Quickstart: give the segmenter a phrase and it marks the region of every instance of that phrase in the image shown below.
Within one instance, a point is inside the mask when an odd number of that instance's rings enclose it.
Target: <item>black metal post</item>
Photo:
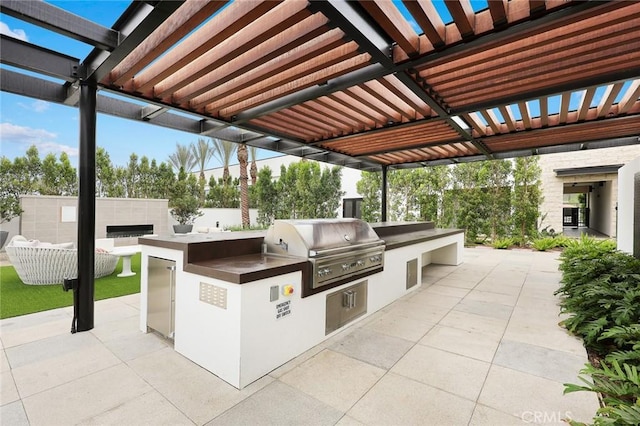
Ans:
[[[74,306],[74,316],[77,320],[77,331],[88,331],[94,327],[94,271],[95,249],[95,163],[96,141],[96,118],[97,84],[92,81],[82,81],[80,88],[79,111],[80,125],[79,158],[78,244],[78,286],[74,296],[78,298]]]
[[[382,168],[382,172],[381,205],[381,221],[386,223],[387,219],[387,166],[383,164]]]

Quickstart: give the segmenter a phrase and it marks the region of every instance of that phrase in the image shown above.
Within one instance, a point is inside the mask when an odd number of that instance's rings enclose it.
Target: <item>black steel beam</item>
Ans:
[[[242,124],[260,116],[265,115],[314,99],[348,88],[360,83],[376,79],[389,74],[389,71],[380,64],[373,64],[336,78],[329,81],[325,84],[310,87],[242,112],[235,116],[231,121],[235,124]]]
[[[552,96],[567,92],[585,89],[589,87],[605,85],[636,79],[640,77],[640,70],[636,68],[631,68],[625,70],[577,80],[573,80],[568,83],[563,83],[515,95],[507,96],[491,99],[490,101],[467,105],[451,112],[455,115],[479,111],[516,103],[522,101],[527,101],[547,96]]]
[[[0,4],[0,12],[24,21],[91,45],[103,50],[113,50],[118,44],[118,32],[71,13],[44,1],[2,0]]]
[[[133,2],[114,25],[114,29],[121,34],[121,40],[117,47],[110,53],[95,48],[83,62],[83,68],[84,78],[100,81],[106,76],[128,55],[174,12],[182,5],[182,1],[158,0],[153,7],[148,2]]]
[[[79,157],[78,243],[78,286],[73,296],[78,298],[74,306],[74,317],[77,322],[76,331],[90,331],[94,326],[94,293],[95,229],[95,180],[96,126],[96,105],[97,87],[94,82],[82,82],[80,90],[80,100]]]
[[[6,92],[28,97],[56,103],[63,103],[66,97],[66,87],[62,84],[47,80],[42,79],[13,71],[6,69],[0,69],[0,90]]]
[[[70,82],[77,79],[77,73],[79,65],[79,59],[64,55],[42,47],[37,46],[27,42],[3,35],[0,35],[0,63],[12,66],[63,80]]]
[[[372,61],[379,63],[388,69],[392,68],[394,65],[392,58],[392,40],[366,19],[367,15],[363,10],[358,10],[359,6],[357,3],[344,0],[329,0],[325,1],[310,1],[309,10],[318,11],[330,19],[332,25],[339,27],[350,39],[356,41],[362,51],[368,53],[372,56]]]
[[[387,222],[387,198],[388,186],[388,166],[383,165],[381,170],[382,174],[381,187],[381,222]]]
[[[461,137],[470,142],[482,153],[491,159],[491,154],[485,145],[473,138],[469,126],[469,132],[465,129],[455,120],[454,120],[450,110],[445,110],[444,107],[437,102],[409,75],[405,72],[399,72],[394,75],[410,90],[422,100],[441,117],[445,119],[447,122]]]
[[[407,61],[387,68],[381,63],[372,64],[365,68],[351,72],[328,82],[324,85],[312,87],[245,111],[237,115],[233,121],[237,123],[243,123],[259,116],[268,114],[323,96],[348,88],[360,83],[379,78],[390,74],[403,72],[418,68],[426,63],[480,48],[487,42],[499,43],[516,36],[523,31],[533,31],[557,21],[602,5],[602,2],[586,2],[572,5],[539,18],[521,23],[499,31],[472,39],[434,52],[419,58]],[[341,14],[337,13],[340,9],[323,6],[323,2],[318,1],[319,5],[312,6],[321,10],[325,8],[327,12],[337,14],[334,18],[340,22],[344,21]],[[370,45],[369,53],[376,51]],[[450,111],[451,115],[455,115],[459,111]],[[351,36],[359,33],[355,30]],[[364,47],[366,52],[366,40]]]

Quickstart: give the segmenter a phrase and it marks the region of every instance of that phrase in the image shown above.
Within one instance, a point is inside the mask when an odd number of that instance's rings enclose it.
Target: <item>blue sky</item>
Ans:
[[[11,159],[24,155],[29,146],[37,145],[42,159],[48,153],[67,152],[73,164],[77,166],[78,144],[78,109],[6,93],[0,91],[0,122],[1,154]],[[198,135],[173,130],[102,114],[98,114],[97,125],[97,145],[106,149],[115,165],[125,165],[132,153],[160,161],[167,161],[168,156],[175,151],[176,143],[187,144],[197,141]],[[91,46],[37,27],[5,15],[0,15],[0,32],[73,56],[82,61],[92,50]],[[49,2],[66,10],[110,28],[131,2],[111,0],[93,1],[63,0]],[[433,0],[445,24],[452,21],[442,0]],[[549,97],[549,113],[557,112],[560,97]],[[487,7],[487,0],[471,0],[472,8],[477,11]],[[531,116],[539,116],[539,103],[535,101],[529,103]],[[576,109],[582,93],[574,92],[571,98],[571,109]],[[591,105],[597,105],[605,88],[599,87]],[[267,158],[278,154],[274,152],[259,151],[258,158]],[[393,0],[406,17],[408,13],[399,0]],[[207,166],[214,167],[221,165],[213,158]],[[513,108],[515,119],[521,118],[517,108]],[[498,110],[493,109],[499,119],[503,118]],[[413,23],[417,33],[421,33],[419,27]],[[626,85],[620,95],[624,93]]]
[[[58,154],[66,151],[72,163],[77,167],[79,122],[77,108],[37,100],[0,91],[0,122],[1,154],[11,159],[23,155],[31,145],[37,145],[42,159],[48,153]],[[97,115],[97,145],[106,148],[114,165],[125,165],[132,153],[160,161],[167,161],[168,156],[175,151],[176,143],[187,144],[197,141],[198,135],[174,130],[102,114]],[[34,44],[62,52],[82,60],[93,50],[91,46],[37,27],[5,15],[0,15],[0,29],[2,33],[26,40]],[[50,2],[68,11],[106,26],[110,28],[130,3],[129,1],[89,1],[67,0]],[[261,151],[258,158],[264,158],[280,154],[273,152]],[[213,158],[208,164],[209,168],[220,166],[219,162]]]

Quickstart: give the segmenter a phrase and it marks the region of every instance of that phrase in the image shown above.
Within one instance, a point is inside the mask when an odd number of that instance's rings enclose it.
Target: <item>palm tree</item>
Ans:
[[[189,173],[193,168],[196,161],[193,154],[192,149],[193,144],[187,145],[182,145],[176,142],[176,152],[175,152],[169,156],[169,162],[176,171],[178,171],[182,168],[185,172]]]
[[[194,162],[199,166],[200,172],[199,178],[200,200],[201,205],[204,205],[205,189],[205,177],[204,170],[208,162],[215,153],[215,146],[210,145],[209,141],[200,137],[195,145],[191,145]]]
[[[191,145],[194,162],[199,167],[200,173],[199,177],[201,180],[205,180],[204,170],[208,162],[216,152],[216,147],[211,145],[207,139],[199,138],[196,145]]]
[[[248,228],[250,224],[249,210],[247,165],[248,161],[248,156],[246,144],[240,144],[237,150],[237,156],[239,163],[240,170],[241,204],[241,208],[242,224],[243,228]]]
[[[223,181],[225,185],[228,184],[230,176],[229,169],[229,165],[231,158],[235,152],[237,148],[236,144],[228,141],[215,138],[213,142],[214,147],[216,156],[223,165]]]
[[[251,161],[250,172],[252,186],[256,184],[257,178],[257,166],[256,162],[257,154],[257,148],[252,146],[253,147],[249,147],[249,157]]]

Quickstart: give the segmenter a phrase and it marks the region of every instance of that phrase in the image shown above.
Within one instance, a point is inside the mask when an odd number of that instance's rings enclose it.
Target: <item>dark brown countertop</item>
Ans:
[[[310,263],[306,258],[277,256],[270,254],[266,255],[261,253],[262,243],[267,231],[242,231],[199,234],[173,235],[165,235],[139,238],[139,244],[183,251],[184,271],[233,283],[241,284],[298,271],[303,271],[303,282],[311,272]],[[384,222],[371,224],[374,231],[386,242],[386,251],[454,234],[463,233],[463,229],[436,229],[432,222]]]
[[[265,231],[243,231],[239,232],[228,232],[176,235],[167,235],[139,238],[139,244],[183,251],[184,271],[233,283],[241,284],[298,271],[302,271],[303,275],[309,273],[309,262],[304,258],[266,255],[261,252]]]
[[[235,257],[207,260],[186,264],[184,271],[219,279],[237,284],[241,284],[292,272],[303,271],[304,274],[308,265],[308,261],[304,258],[279,256],[260,254],[252,254]]]
[[[386,236],[382,239],[385,241],[386,246],[385,250],[391,250],[439,238],[457,234],[464,233],[464,229],[450,229],[434,228],[420,231],[404,233]]]

